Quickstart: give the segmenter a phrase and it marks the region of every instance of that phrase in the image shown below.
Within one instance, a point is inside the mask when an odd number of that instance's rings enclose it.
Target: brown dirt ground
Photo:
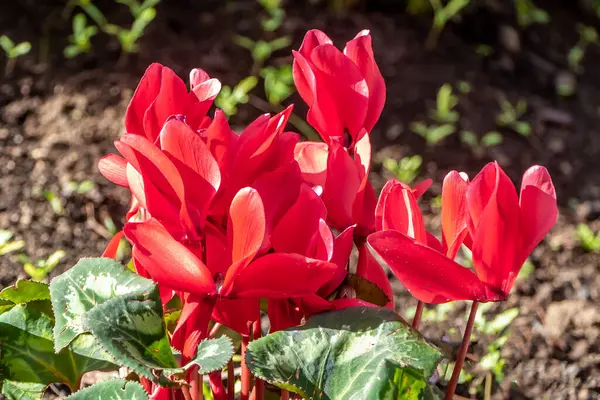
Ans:
[[[432,196],[439,194],[441,178],[448,170],[458,168],[473,174],[491,159],[497,159],[516,182],[526,167],[536,162],[548,166],[554,178],[561,206],[561,219],[550,235],[531,257],[536,270],[518,284],[508,302],[494,306],[494,313],[517,305],[521,309],[501,354],[507,363],[504,382],[494,385],[494,398],[529,399],[600,399],[600,256],[585,253],[578,245],[573,224],[584,221],[600,229],[600,134],[599,129],[600,80],[598,48],[589,48],[584,63],[585,72],[575,77],[569,74],[565,55],[577,40],[576,23],[599,25],[595,19],[570,2],[538,1],[552,15],[551,23],[516,32],[512,10],[501,2],[474,1],[460,24],[450,25],[442,34],[436,50],[424,50],[429,18],[408,16],[399,2],[382,0],[365,2],[356,9],[339,16],[320,6],[305,7],[305,2],[288,2],[288,16],[281,31],[292,36],[297,49],[306,29],[321,28],[340,44],[365,27],[372,32],[377,59],[387,82],[388,99],[382,118],[373,133],[377,163],[387,157],[421,154],[425,160],[421,176],[435,179]],[[124,109],[145,67],[155,60],[167,65],[183,76],[196,65],[230,85],[247,75],[252,63],[246,51],[231,43],[235,33],[257,37],[259,7],[251,0],[237,2],[166,0],[158,6],[158,16],[141,41],[141,52],[122,60],[117,46],[101,34],[94,39],[94,53],[66,61],[61,57],[71,25],[61,15],[65,3],[60,0],[4,2],[0,7],[0,31],[18,40],[31,40],[34,51],[20,59],[13,74],[0,80],[0,229],[8,229],[27,244],[23,251],[34,259],[48,256],[54,249],[63,249],[69,254],[53,274],[73,265],[81,256],[97,256],[103,249],[109,235],[101,223],[108,215],[120,226],[128,202],[127,193],[106,181],[95,168],[99,157],[114,150],[112,141],[122,133]],[[494,129],[499,98],[526,99],[529,108],[523,119],[531,123],[535,133],[527,138],[503,128],[504,143],[476,157],[454,134],[437,146],[426,146],[424,140],[409,130],[411,121],[426,119],[440,85],[463,80],[470,82],[474,90],[459,96],[460,127],[482,134]],[[423,324],[428,337],[440,339],[449,327],[462,328],[464,307],[459,306],[442,325]],[[0,258],[0,289],[22,275],[21,266],[11,255]],[[555,79],[576,78],[578,93],[567,99],[555,95]],[[126,23],[127,13],[107,0],[97,2],[110,20]],[[66,193],[65,186],[69,181],[94,180],[96,188],[84,195]],[[39,190],[49,190],[62,195],[64,214],[56,216]],[[232,121],[240,125],[261,112],[248,104]],[[492,57],[477,56],[474,47],[482,42],[495,48]],[[381,187],[385,176],[379,163],[372,174],[376,186]],[[485,352],[484,340],[473,346],[471,358],[479,359]],[[413,304],[400,288],[398,302],[401,311]],[[276,62],[290,61],[289,51],[276,54]],[[467,396],[467,387],[460,387],[460,393]],[[507,38],[506,29],[518,38]],[[296,110],[301,116],[305,110],[301,105]]]

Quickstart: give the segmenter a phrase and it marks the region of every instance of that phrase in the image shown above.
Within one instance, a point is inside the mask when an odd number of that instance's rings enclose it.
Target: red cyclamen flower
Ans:
[[[558,213],[555,190],[547,170],[540,166],[534,166],[527,170],[523,176],[519,197],[513,184],[497,163],[489,163],[469,184],[455,170],[445,178],[442,203],[444,240],[446,255],[397,231],[389,230],[375,233],[369,236],[368,243],[378,256],[387,263],[406,288],[418,299],[427,303],[441,303],[454,300],[501,301],[506,299],[523,264],[528,256],[556,222]],[[451,260],[464,239],[472,249],[474,273]]]
[[[293,76],[297,90],[310,108],[306,119],[318,132],[326,143],[337,142],[349,148],[357,139],[362,129],[370,132],[380,116],[386,97],[384,80],[374,59],[369,31],[362,31],[353,39],[347,43],[343,53],[334,46],[330,38],[324,33],[318,30],[311,30],[305,35],[304,40],[298,52],[294,52]]]

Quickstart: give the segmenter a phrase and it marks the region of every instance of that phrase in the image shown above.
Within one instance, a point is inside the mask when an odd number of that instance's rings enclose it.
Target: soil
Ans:
[[[388,174],[380,167],[383,158],[420,154],[424,160],[421,176],[435,179],[430,196],[438,195],[443,174],[456,167],[473,175],[487,162],[496,158],[515,182],[529,165],[539,163],[549,167],[555,183],[562,212],[558,224],[530,258],[536,269],[519,282],[507,302],[493,306],[491,315],[516,306],[520,310],[501,354],[506,363],[504,381],[493,384],[493,398],[530,399],[600,399],[600,256],[581,250],[574,226],[581,221],[600,229],[600,90],[599,49],[594,44],[587,49],[581,74],[569,72],[566,55],[578,38],[576,24],[600,25],[594,14],[571,2],[537,1],[551,16],[550,24],[518,28],[510,2],[473,1],[460,21],[445,27],[434,50],[424,49],[430,22],[429,15],[407,15],[401,2],[389,0],[359,1],[356,7],[339,14],[328,9],[324,3],[286,2],[287,19],[280,31],[293,37],[293,47],[297,49],[307,28],[324,29],[340,46],[362,29],[371,29],[377,59],[387,84],[387,103],[380,121],[372,134],[376,149],[373,182],[380,188]],[[160,2],[156,19],[141,40],[139,53],[122,58],[117,43],[102,33],[93,38],[94,51],[68,61],[62,55],[71,28],[61,0],[23,0],[0,5],[0,31],[18,41],[30,40],[33,52],[19,59],[13,72],[0,79],[0,228],[9,230],[26,243],[23,251],[33,260],[45,258],[58,248],[68,253],[51,277],[72,265],[81,257],[100,255],[110,236],[103,222],[110,217],[119,228],[128,203],[128,193],[105,180],[95,167],[100,156],[115,150],[112,143],[123,131],[123,115],[131,94],[147,65],[155,60],[169,66],[182,76],[198,65],[229,86],[248,75],[253,63],[248,53],[231,41],[236,33],[256,38],[261,34],[257,16],[261,8],[255,1],[173,0]],[[459,95],[460,128],[480,134],[497,129],[505,138],[502,144],[476,154],[454,134],[433,147],[409,129],[411,122],[427,119],[438,89],[444,83],[470,82],[472,91]],[[534,132],[528,138],[495,124],[503,97],[514,104],[521,98],[529,105],[522,120],[531,123]],[[424,334],[435,340],[446,336],[447,328],[463,329],[465,305],[458,305],[441,324],[424,322]],[[25,276],[14,254],[0,257],[0,289]],[[109,0],[95,2],[111,22],[128,24],[128,9]],[[241,125],[262,112],[250,104],[242,107],[231,123]],[[93,180],[96,188],[84,194],[69,193],[69,181]],[[556,94],[556,81],[576,83],[576,94],[566,98]],[[62,202],[62,213],[56,214],[42,192],[54,192]],[[477,361],[487,350],[483,339],[472,346],[470,358]],[[399,287],[397,303],[401,312],[414,305]],[[275,53],[274,62],[290,62],[289,50]],[[490,56],[478,55],[475,48],[483,43],[494,50]],[[305,109],[294,96],[297,114],[304,115]],[[468,385],[461,385],[458,393],[469,398]],[[481,376],[474,361],[467,369]]]

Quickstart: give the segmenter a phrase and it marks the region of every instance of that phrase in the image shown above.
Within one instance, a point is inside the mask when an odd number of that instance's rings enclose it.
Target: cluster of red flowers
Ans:
[[[132,201],[124,233],[133,246],[133,262],[138,273],[157,282],[165,305],[176,294],[185,304],[171,342],[189,360],[200,340],[206,337],[210,321],[221,323],[246,336],[260,315],[259,300],[267,299],[272,331],[300,324],[303,317],[323,311],[365,303],[361,300],[332,296],[347,276],[351,251],[355,245],[359,255],[355,273],[379,286],[389,297],[388,307],[393,307],[393,294],[381,261],[385,261],[410,292],[421,301],[431,303],[459,300],[504,301],[525,259],[557,220],[555,191],[546,169],[535,165],[524,174],[520,198],[510,180],[495,162],[488,165],[471,182],[454,170],[444,180],[442,205],[443,241],[426,232],[417,201],[430,184],[429,180],[412,188],[398,181],[389,181],[378,200],[368,179],[371,160],[370,132],[379,118],[385,101],[385,83],[375,61],[368,32],[360,32],[341,52],[321,31],[308,31],[300,50],[294,53],[293,77],[299,93],[309,107],[307,120],[320,134],[324,142],[301,142],[298,134],[285,130],[291,107],[274,116],[262,115],[239,134],[230,128],[223,112],[217,108],[212,117],[207,115],[220,88],[220,83],[198,68],[190,72],[190,90],[169,68],[156,64],[149,66],[126,112],[126,132],[115,144],[121,155],[108,155],[99,162],[100,171],[111,181],[130,190]],[[472,249],[476,274],[452,261],[462,243]]]

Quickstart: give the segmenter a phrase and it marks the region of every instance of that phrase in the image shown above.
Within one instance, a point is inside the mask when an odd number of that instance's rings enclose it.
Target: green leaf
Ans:
[[[95,370],[104,370],[119,368],[111,362],[107,354],[96,346],[93,339],[90,335],[83,335],[76,340],[68,347],[56,354],[52,337],[53,321],[50,301],[44,300],[17,305],[0,315],[0,370],[3,374],[1,378],[11,381],[23,383],[35,383],[46,386],[51,383],[59,382],[67,384],[72,389],[78,388],[81,377],[85,372]],[[32,386],[18,384],[20,388]],[[10,391],[13,386],[9,385]]]
[[[67,397],[66,399],[73,400],[103,399],[118,400],[145,400],[149,399],[149,396],[140,384],[136,382],[123,380],[124,379],[114,379],[100,382],[79,391]]]
[[[181,373],[193,366],[198,366],[198,372],[201,374],[205,374],[222,369],[229,361],[232,357],[234,352],[232,341],[226,336],[221,336],[217,338],[203,340],[199,345],[197,349],[196,357],[183,367],[170,372],[173,373]]]
[[[314,399],[332,400],[354,398],[380,398],[378,393],[398,380],[398,367],[407,372],[407,366],[423,381],[432,375],[442,356],[439,350],[425,341],[418,332],[414,331],[396,314],[390,310],[372,307],[356,307],[312,316],[305,325],[276,332],[250,343],[246,357],[247,364],[256,376],[276,385]]]
[[[19,382],[8,380],[2,381],[2,389],[0,393],[5,396],[7,400],[38,400],[42,398],[42,395],[47,385],[33,382]]]
[[[15,45],[12,39],[5,35],[1,35],[0,38],[0,47],[4,50],[7,55],[12,51]]]
[[[493,147],[498,145],[502,143],[503,139],[503,136],[498,132],[494,131],[491,131],[487,133],[481,138],[481,142],[484,146],[489,147]]]
[[[80,334],[87,332],[82,322],[82,316],[94,307],[118,296],[124,296],[153,290],[155,286],[153,282],[138,275],[124,268],[114,260],[106,258],[86,258],[80,260],[75,266],[53,280],[50,284],[50,292],[56,317],[56,324],[54,330],[54,338],[57,352],[61,350]]]
[[[421,372],[409,367],[402,367],[392,362],[385,360],[379,368],[378,373],[393,374],[393,379],[387,379],[375,380],[374,387],[370,392],[374,397],[380,400],[432,400],[443,399],[443,394],[434,386],[430,386],[424,378]]]
[[[14,58],[27,54],[31,49],[31,45],[28,41],[20,43],[18,45],[14,47],[11,53],[12,53],[12,57]]]
[[[512,322],[519,314],[519,308],[511,308],[506,310],[498,315],[491,321],[484,325],[484,331],[488,334],[492,335],[497,334],[501,332],[509,326]]]
[[[147,378],[164,385],[182,382],[185,371],[193,365],[197,365],[202,373],[207,373],[223,367],[229,360],[233,352],[233,346],[227,337],[201,342],[196,357],[184,367],[178,367],[168,340],[162,305],[158,289],[155,283],[138,275],[115,261],[107,258],[90,258],[80,260],[74,267],[52,281],[50,289],[54,309],[57,310],[57,321],[54,334],[57,349],[61,349],[84,332],[91,332],[102,347],[120,363]]]
[[[26,280],[19,280],[12,286],[6,288],[0,292],[0,299],[9,301],[15,304],[21,304],[39,300],[50,300],[50,293],[48,285],[38,282]]]

